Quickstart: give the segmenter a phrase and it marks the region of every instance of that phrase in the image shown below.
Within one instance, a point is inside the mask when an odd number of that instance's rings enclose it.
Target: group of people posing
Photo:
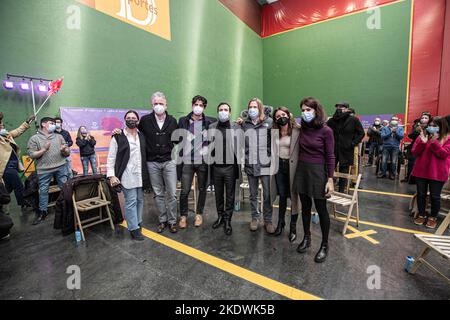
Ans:
[[[155,92],[151,99],[153,112],[141,118],[136,111],[129,110],[124,116],[124,129],[114,129],[107,160],[107,177],[111,186],[122,190],[125,200],[125,217],[132,239],[139,241],[144,240],[141,231],[144,206],[144,191],[152,189],[159,217],[158,234],[167,229],[173,233],[188,227],[188,199],[195,176],[197,180],[198,194],[193,226],[200,227],[203,223],[207,189],[211,178],[215,188],[217,219],[211,226],[215,229],[222,227],[226,235],[232,235],[231,222],[235,204],[236,187],[242,180],[242,166],[250,188],[251,221],[249,227],[251,231],[257,231],[262,222],[266,233],[277,236],[283,234],[288,202],[290,198],[291,212],[288,238],[293,243],[296,239],[298,214],[302,215],[304,236],[296,251],[306,253],[311,245],[311,214],[313,201],[319,217],[322,234],[321,246],[315,257],[316,263],[324,262],[328,254],[330,221],[326,200],[334,191],[334,170],[346,173],[353,164],[354,149],[366,135],[362,126],[347,102],[336,103],[336,113],[328,120],[323,107],[317,99],[309,97],[300,101],[301,118],[297,121],[287,107],[278,107],[269,115],[260,99],[251,99],[247,106],[248,117],[232,122],[232,107],[224,102],[217,106],[217,118],[206,116],[207,99],[196,95],[192,100],[192,111],[178,121],[169,113],[166,96],[161,92]],[[445,119],[429,117],[427,126],[414,129],[418,135],[411,152],[416,158],[416,164],[412,174],[417,180],[420,216],[419,220],[431,227],[439,208],[438,197],[449,172],[450,143],[447,138],[449,129]],[[49,184],[53,177],[61,187],[69,178],[70,138],[61,133],[61,119],[46,118],[40,119],[40,130],[28,142],[28,155],[35,160],[39,183],[39,206],[34,224],[43,221],[47,214]],[[16,159],[19,151],[14,139],[30,127],[32,116],[16,130],[7,132],[1,121],[0,144],[2,150],[0,173],[8,189],[13,190],[14,179],[18,179]],[[76,144],[85,151],[81,156],[85,175],[89,161],[95,167],[95,139],[91,137],[84,126],[78,132]],[[380,129],[372,128],[368,136],[376,129],[384,140],[403,138],[403,131],[398,125],[398,119],[392,119],[388,125]],[[428,186],[431,191],[432,209],[428,218],[425,212],[425,199]],[[279,199],[278,222],[276,227],[272,224],[273,204],[278,195]],[[263,213],[258,211],[258,196],[262,188]],[[177,181],[182,181],[178,208],[176,192]],[[387,141],[382,152],[392,152],[391,144]],[[339,179],[339,191],[344,191],[346,180]]]

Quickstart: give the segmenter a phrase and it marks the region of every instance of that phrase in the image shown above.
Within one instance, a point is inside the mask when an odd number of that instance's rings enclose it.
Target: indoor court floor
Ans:
[[[415,276],[404,272],[406,257],[418,255],[422,247],[412,234],[420,232],[431,232],[424,227],[414,225],[408,211],[409,203],[415,187],[385,179],[377,180],[373,168],[365,169],[360,194],[360,207],[361,223],[358,229],[352,223],[346,238],[342,234],[343,222],[332,219],[330,235],[330,253],[324,264],[315,264],[314,256],[320,245],[321,235],[319,225],[312,225],[312,246],[309,252],[302,255],[295,251],[303,236],[300,218],[297,227],[298,237],[295,243],[289,243],[287,229],[281,237],[268,236],[261,227],[255,233],[249,230],[250,215],[248,203],[243,204],[240,212],[236,212],[233,218],[233,234],[227,237],[221,229],[214,230],[210,227],[216,218],[214,195],[208,193],[203,227],[194,228],[192,214],[187,229],[171,235],[167,230],[161,235],[156,234],[157,214],[151,196],[146,194],[146,208],[144,212],[145,242],[133,242],[124,226],[117,226],[115,233],[105,224],[88,229],[85,243],[77,244],[73,235],[62,238],[60,231],[53,229],[53,213],[40,226],[30,226],[35,213],[29,212],[23,213],[12,204],[10,210],[15,224],[10,239],[0,244],[0,299],[199,299],[206,300],[248,299],[255,300],[278,299],[390,299],[446,300],[450,298],[450,286],[426,267],[421,267]],[[81,290],[67,290],[66,281],[69,276],[66,272],[69,265],[79,265],[81,272]],[[447,275],[450,271],[448,262],[432,253],[429,260]],[[379,286],[373,287],[371,277],[379,270]],[[277,219],[277,209],[274,207],[274,225]]]

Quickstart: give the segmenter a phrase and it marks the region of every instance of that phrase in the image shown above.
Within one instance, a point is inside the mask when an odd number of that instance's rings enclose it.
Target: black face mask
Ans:
[[[278,123],[276,124],[280,126],[284,126],[289,122],[289,118],[285,117],[280,117],[282,118],[277,119],[276,123]]]
[[[126,120],[126,126],[131,129],[135,129],[137,126],[137,124],[138,122],[134,120]]]

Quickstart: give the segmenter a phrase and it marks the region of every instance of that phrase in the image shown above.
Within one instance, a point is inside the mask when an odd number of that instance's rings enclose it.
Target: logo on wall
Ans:
[[[108,15],[158,36],[170,41],[171,40],[170,19],[170,13],[169,0],[75,0]]]

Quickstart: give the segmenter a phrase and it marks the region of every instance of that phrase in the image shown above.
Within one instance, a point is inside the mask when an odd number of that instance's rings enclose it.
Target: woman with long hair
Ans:
[[[249,184],[251,209],[252,220],[250,224],[250,230],[255,231],[258,229],[260,213],[258,211],[258,200],[257,200],[259,185],[261,183],[263,190],[263,215],[265,231],[269,234],[274,234],[274,229],[272,222],[272,216],[273,210],[270,193],[270,163],[271,151],[270,130],[272,126],[272,120],[264,113],[264,106],[261,100],[257,98],[252,98],[248,104],[248,117],[241,125],[244,131],[245,149],[245,171],[247,175]]]
[[[412,149],[412,154],[416,159],[413,170],[411,174],[415,178],[417,187],[417,203],[419,214],[414,223],[418,225],[424,225],[428,228],[435,229],[437,224],[437,219],[440,209],[440,201],[442,188],[448,179],[450,167],[450,140],[448,139],[449,131],[449,127],[445,118],[441,117],[436,117],[431,120],[426,129],[421,131],[420,135],[416,140]],[[431,211],[427,216],[426,209],[426,200],[428,189],[430,192]]]
[[[273,115],[273,129],[280,131],[277,137],[272,140],[272,156],[278,155],[275,160],[278,164],[276,174],[272,175],[270,189],[273,202],[278,194],[279,200],[278,221],[274,236],[281,235],[285,226],[285,215],[287,208],[287,199],[290,198],[291,202],[291,214],[289,238],[290,243],[296,240],[296,226],[298,218],[299,208],[299,198],[294,181],[294,177],[298,163],[299,151],[299,147],[298,140],[300,132],[300,127],[297,123],[294,117],[286,107],[281,106],[274,110]]]
[[[302,100],[300,104],[302,112],[302,116],[299,141],[299,158],[295,178],[297,190],[300,197],[302,209],[302,217],[304,232],[304,238],[296,250],[300,253],[305,253],[311,245],[311,234],[310,229],[312,202],[314,201],[315,207],[318,212],[322,234],[322,242],[320,248],[315,257],[315,262],[320,263],[325,261],[328,253],[328,239],[330,224],[330,220],[327,208],[327,199],[334,190],[334,182],[333,182],[335,163],[334,144],[334,137],[332,129],[325,124],[326,118],[324,110],[322,106],[318,100],[312,97],[309,97]]]
[[[85,126],[82,126],[78,128],[76,143],[78,145],[80,152],[80,158],[82,163],[83,169],[83,175],[87,175],[89,170],[89,162],[91,165],[93,175],[96,174],[97,170],[95,149],[96,141],[94,137],[90,135],[90,134]]]

